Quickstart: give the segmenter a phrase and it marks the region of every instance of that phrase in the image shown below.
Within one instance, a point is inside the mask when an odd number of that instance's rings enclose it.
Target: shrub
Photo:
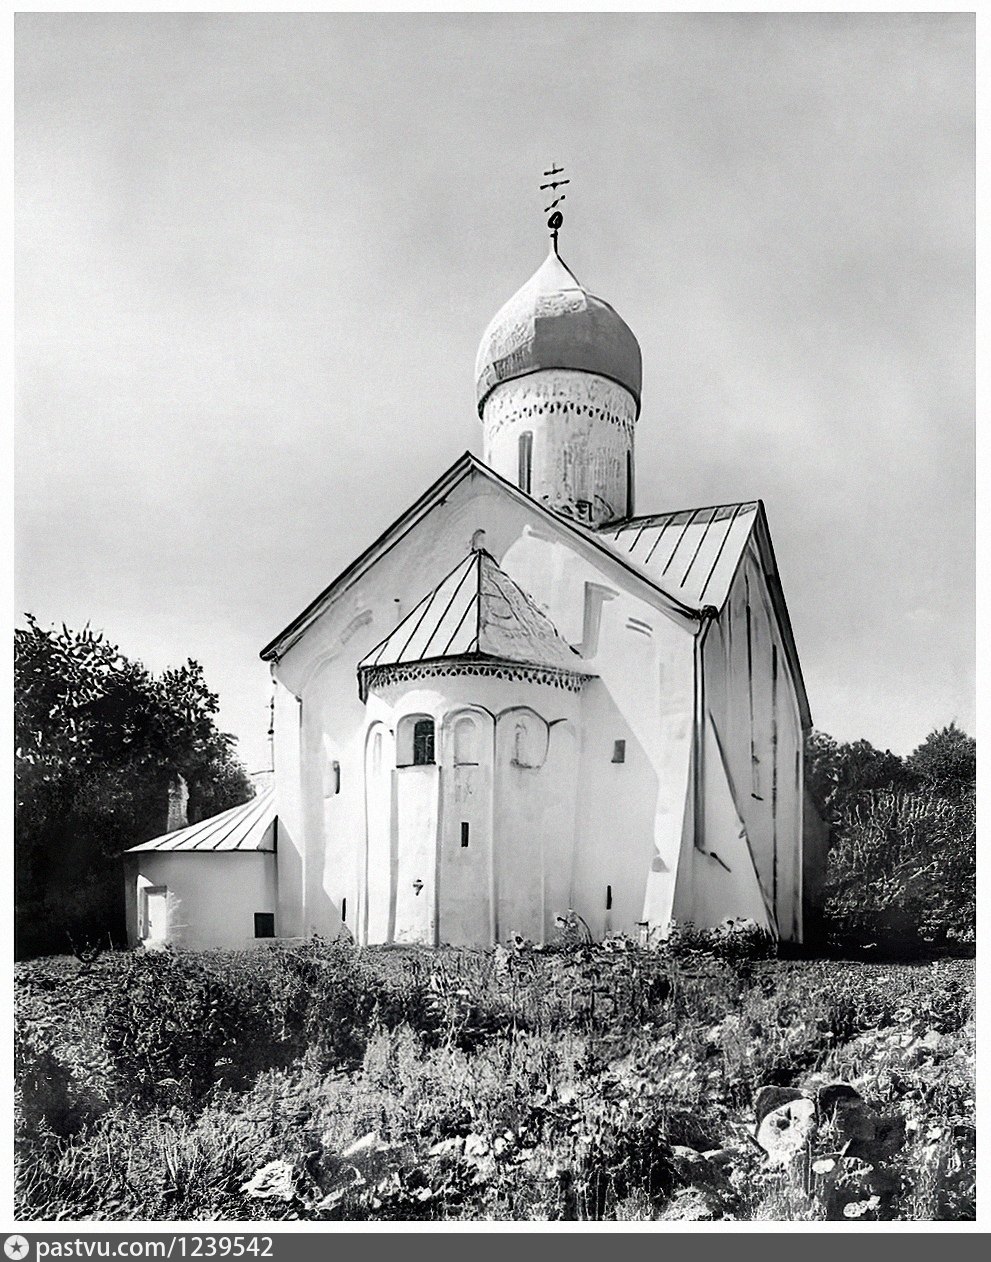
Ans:
[[[115,1072],[113,1089],[116,1100],[143,1105],[177,1103],[189,1106],[199,1101],[228,1071],[234,1079],[240,1066],[239,1048],[252,1048],[263,1027],[251,987],[227,983],[194,957],[164,952],[139,951],[130,954],[107,1004],[103,1019],[103,1040]]]
[[[871,792],[856,796],[844,810],[830,857],[826,911],[834,939],[845,945],[874,945],[892,953],[917,953],[927,948],[971,947],[975,939],[975,900],[976,812],[972,791],[945,796],[924,789],[912,792]]]

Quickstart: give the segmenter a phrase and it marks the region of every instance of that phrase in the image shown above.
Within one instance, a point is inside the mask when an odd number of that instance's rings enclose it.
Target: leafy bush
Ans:
[[[932,734],[907,758],[876,750],[866,740],[843,745],[822,733],[811,733],[806,747],[806,782],[819,814],[829,825],[832,839],[826,883],[825,920],[831,943],[843,950],[869,948],[887,955],[918,955],[937,951],[973,949],[975,931],[976,742],[953,724]]]
[[[114,1068],[113,1092],[115,1100],[143,1105],[179,1103],[187,1107],[201,1100],[215,1083],[238,1075],[241,1048],[254,1048],[264,1028],[253,985],[229,984],[193,957],[179,957],[168,951],[152,952],[130,952],[118,985],[108,999],[103,1019],[103,1040]]]
[[[876,792],[859,795],[845,807],[831,856],[826,913],[836,940],[848,944],[879,945],[888,952],[917,953],[925,948],[972,947],[975,933],[976,810],[972,793],[943,797],[924,791],[908,792]]]

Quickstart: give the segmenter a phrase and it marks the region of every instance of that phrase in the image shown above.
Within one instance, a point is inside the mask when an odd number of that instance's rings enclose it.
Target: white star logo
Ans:
[[[26,1238],[20,1235],[11,1235],[4,1241],[4,1250],[7,1257],[17,1262],[26,1257],[30,1250],[30,1245]]]

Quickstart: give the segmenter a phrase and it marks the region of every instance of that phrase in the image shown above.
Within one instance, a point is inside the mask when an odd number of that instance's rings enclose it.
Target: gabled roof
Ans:
[[[494,558],[483,549],[471,552],[435,589],[423,598],[395,629],[358,664],[359,671],[405,664],[456,658],[501,661],[581,674],[582,661],[574,649],[560,636],[553,624],[524,591],[500,569]]]
[[[724,604],[741,556],[754,525],[759,509],[759,502],[741,503],[683,510],[652,516],[634,518],[605,526],[597,531],[597,536],[660,589],[696,609],[712,606],[718,609]]]
[[[332,601],[343,593],[466,478],[479,475],[528,508],[563,535],[605,557],[664,599],[671,612],[696,621],[707,607],[721,610],[751,534],[756,539],[768,574],[768,583],[798,694],[804,726],[811,727],[811,717],[790,622],[774,558],[762,502],[753,501],[617,521],[595,530],[571,521],[548,509],[466,451],[433,485],[260,652],[263,660],[276,660],[293,646]]]
[[[274,822],[276,818],[274,788],[270,786],[260,792],[248,802],[193,825],[163,835],[130,848],[126,853],[145,852],[149,851],[210,853],[225,852],[271,852],[275,850]]]
[[[589,529],[566,519],[532,498],[479,461],[469,452],[465,452],[413,505],[402,514],[260,652],[262,660],[276,660],[291,648],[334,599],[342,594],[469,476],[481,476],[535,513],[558,531],[618,565],[654,591],[662,591],[672,611],[691,619],[697,618],[698,611],[658,587],[653,580],[645,576]]]

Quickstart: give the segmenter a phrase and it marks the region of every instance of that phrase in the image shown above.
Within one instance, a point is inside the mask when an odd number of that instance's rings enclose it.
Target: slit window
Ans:
[[[468,848],[469,844],[469,822],[465,821],[462,821],[460,827],[460,840],[461,848]]]
[[[612,909],[612,889],[611,885],[607,885],[606,900],[606,909],[607,911]]]
[[[518,482],[520,489],[529,494],[531,489],[532,448],[533,442],[532,433],[528,431],[520,435],[519,442]]]
[[[331,760],[326,763],[325,769],[324,797],[336,796],[340,791],[340,763],[336,760]]]
[[[612,763],[625,763],[626,743],[625,738],[614,742],[612,758]]]
[[[347,897],[343,896],[341,903],[341,915],[342,923],[346,922],[347,916]]]
[[[275,938],[274,913],[270,912],[254,913],[254,938]]]

